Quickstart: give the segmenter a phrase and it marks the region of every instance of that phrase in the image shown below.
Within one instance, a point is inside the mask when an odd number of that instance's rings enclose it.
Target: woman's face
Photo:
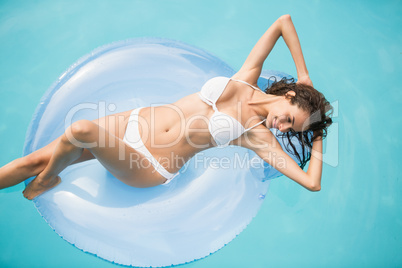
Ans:
[[[270,128],[275,128],[282,132],[287,132],[291,129],[297,132],[306,131],[309,125],[309,120],[310,114],[300,108],[296,105],[292,105],[289,100],[284,97],[279,100],[271,105],[267,118],[268,126]]]

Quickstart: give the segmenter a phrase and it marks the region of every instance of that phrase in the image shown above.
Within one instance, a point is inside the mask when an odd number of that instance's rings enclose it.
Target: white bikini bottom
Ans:
[[[162,184],[168,184],[173,178],[179,174],[179,172],[174,174],[169,172],[156,160],[145,146],[142,140],[139,132],[138,123],[139,122],[138,118],[139,112],[143,107],[135,108],[131,113],[123,140],[125,143],[137,151],[141,153],[148,159],[155,169],[155,170],[168,180]]]

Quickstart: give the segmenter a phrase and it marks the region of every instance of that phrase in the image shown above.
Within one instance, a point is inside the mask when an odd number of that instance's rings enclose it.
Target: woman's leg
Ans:
[[[18,184],[29,178],[37,175],[44,170],[47,165],[48,164],[53,153],[62,136],[61,136],[42,148],[37,150],[26,156],[17,159],[0,168],[0,189],[10,187]],[[114,135],[122,139],[123,139],[129,116],[132,111],[127,111],[110,115],[92,121],[99,125]],[[83,162],[95,158],[91,152],[88,149],[84,148],[80,157],[73,162],[72,164]]]
[[[58,143],[48,164],[44,170],[27,186],[24,195],[27,199],[32,199],[61,182],[58,175],[63,169],[79,158],[84,148],[87,148],[99,161],[102,165],[118,179],[129,185],[137,187],[151,187],[163,183],[166,179],[156,172],[145,157],[132,148],[128,146],[119,138],[115,136],[97,124],[87,120],[80,120],[68,128]],[[138,162],[133,165],[131,159],[142,159]]]
[[[37,175],[43,171],[50,159],[55,147],[60,140],[61,136],[44,147],[24,157],[19,158],[11,162],[0,168],[0,189],[7,188],[18,184],[24,181],[29,178]],[[77,163],[89,160],[94,158],[90,151],[85,148],[82,154],[74,163]]]
[[[71,125],[61,137],[58,142],[52,155],[49,162],[45,168],[26,188],[23,193],[26,198],[31,200],[32,199],[43,192],[57,185],[61,180],[58,174],[69,165],[71,164],[80,157],[84,148],[84,144],[77,146],[70,142],[70,139],[77,139],[74,143],[78,144],[84,135],[83,131],[79,128],[85,125],[79,121]],[[70,132],[72,136],[69,140],[68,136]]]

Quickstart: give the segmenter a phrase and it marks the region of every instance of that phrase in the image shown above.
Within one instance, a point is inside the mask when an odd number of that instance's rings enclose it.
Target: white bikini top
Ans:
[[[225,77],[214,77],[206,82],[203,86],[201,90],[198,94],[203,101],[212,107],[215,112],[211,117],[209,121],[208,129],[216,143],[219,147],[226,146],[233,140],[237,138],[247,131],[264,122],[265,119],[249,128],[245,129],[241,123],[233,117],[227,114],[218,111],[216,104],[217,101],[222,94],[230,80],[237,81],[248,85],[254,89],[261,90],[244,81]]]

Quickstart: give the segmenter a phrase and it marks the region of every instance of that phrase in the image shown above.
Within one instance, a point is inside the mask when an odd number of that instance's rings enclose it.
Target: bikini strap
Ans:
[[[265,119],[261,121],[251,127],[246,129],[245,132],[257,126],[266,121],[266,119]]]
[[[260,89],[252,85],[247,82],[244,81],[231,78],[230,79],[234,81],[240,82],[249,86],[253,88],[253,89],[260,90]]]
[[[199,95],[200,99],[209,105],[212,106],[213,110],[218,111],[218,110],[215,103],[206,97],[204,96],[203,95],[201,92],[196,93]]]

